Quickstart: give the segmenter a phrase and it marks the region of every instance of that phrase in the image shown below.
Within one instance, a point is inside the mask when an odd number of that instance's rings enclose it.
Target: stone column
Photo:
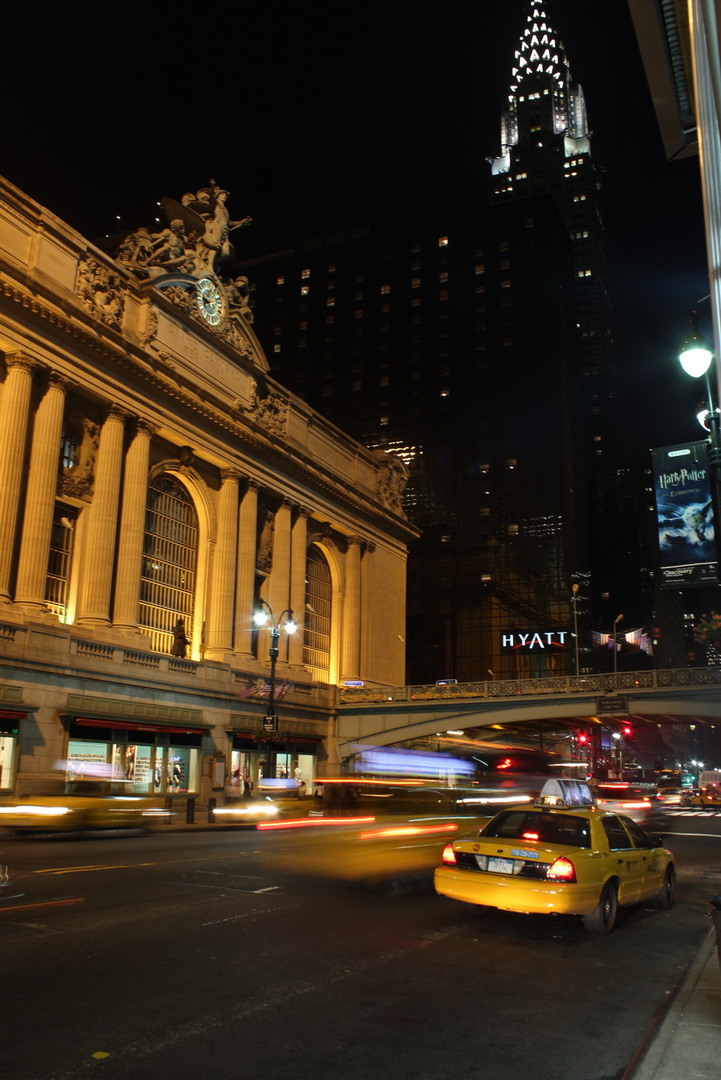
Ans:
[[[124,430],[124,414],[118,406],[112,406],[102,427],[94,473],[94,493],[88,512],[88,521],[82,553],[84,572],[77,619],[77,624],[89,626],[109,625],[110,600],[117,527]]]
[[[118,551],[113,618],[114,625],[122,630],[138,632],[139,602],[146,514],[151,440],[156,428],[141,418],[137,423],[136,432],[126,454],[118,543]]]
[[[294,666],[302,666],[303,660],[306,592],[307,531],[308,510],[302,507],[298,509],[297,516],[292,528],[291,543],[290,605],[298,625],[298,630],[289,638],[289,663]]]
[[[59,459],[67,381],[53,372],[45,393],[36,412],[33,434],[15,597],[15,601],[29,613],[37,613],[45,610],[45,589],[59,468]]]
[[[360,678],[361,608],[361,539],[357,537],[349,537],[345,561],[345,592],[343,614],[343,638],[341,679]]]
[[[224,661],[233,648],[233,610],[234,602],[237,544],[237,532],[239,492],[238,484],[240,473],[234,469],[221,470],[222,483],[218,504],[218,532],[214,558],[211,601],[209,615],[209,625],[206,629],[206,646],[205,659]]]
[[[262,598],[271,606],[274,621],[277,624],[282,614],[290,605],[290,566],[291,544],[291,505],[288,500],[284,500],[275,515],[272,558],[272,569]],[[284,662],[287,658],[287,635],[281,630],[279,661]],[[268,636],[267,628],[261,628],[261,638]],[[264,658],[266,647],[261,645],[260,658]]]
[[[28,423],[33,371],[38,367],[37,363],[21,353],[6,355],[7,374],[0,399],[0,600],[10,601],[10,577],[18,514]]]
[[[238,520],[238,551],[236,585],[235,616],[234,652],[249,658],[252,656],[253,606],[255,598],[258,486],[254,480],[248,480],[246,491],[241,503]]]

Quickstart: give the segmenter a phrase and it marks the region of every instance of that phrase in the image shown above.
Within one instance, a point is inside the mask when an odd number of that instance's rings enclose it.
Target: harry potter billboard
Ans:
[[[662,588],[680,588],[717,584],[718,576],[714,518],[706,442],[697,442],[652,450],[652,454]]]

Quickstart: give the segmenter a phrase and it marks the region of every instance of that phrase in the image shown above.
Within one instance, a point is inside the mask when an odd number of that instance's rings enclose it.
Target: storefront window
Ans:
[[[17,745],[17,737],[0,734],[0,788],[9,789],[13,788],[15,776],[15,749]]]
[[[133,742],[129,732],[127,741],[119,738],[119,732],[112,741],[70,738],[68,748],[67,781],[93,775],[114,780],[122,785],[124,790],[137,794],[184,794],[197,791],[199,786],[200,736],[186,738],[197,741],[198,746],[155,745],[155,740],[167,743],[168,737],[159,733],[142,743]]]

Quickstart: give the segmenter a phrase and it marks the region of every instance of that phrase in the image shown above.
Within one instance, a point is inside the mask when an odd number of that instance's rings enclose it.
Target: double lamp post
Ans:
[[[276,664],[279,653],[279,643],[281,626],[289,636],[296,632],[298,625],[294,618],[292,609],[283,610],[276,623],[271,607],[267,602],[260,598],[254,614],[254,622],[259,627],[264,626],[270,620],[270,635],[271,639],[269,652],[270,664],[269,694],[266,715],[264,719],[264,730],[268,732],[276,732],[278,726],[275,711],[275,696]],[[273,777],[274,767],[274,755],[271,743],[268,743],[266,749],[265,778]]]

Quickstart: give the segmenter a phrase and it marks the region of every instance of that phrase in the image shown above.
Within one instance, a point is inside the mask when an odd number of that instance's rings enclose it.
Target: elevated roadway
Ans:
[[[587,718],[621,718],[631,715],[652,718],[718,718],[721,725],[721,667],[703,667],[523,680],[505,680],[428,686],[340,688],[336,735],[340,760],[352,753],[355,744],[380,746],[423,737],[455,728],[474,728],[548,720],[572,721]]]

